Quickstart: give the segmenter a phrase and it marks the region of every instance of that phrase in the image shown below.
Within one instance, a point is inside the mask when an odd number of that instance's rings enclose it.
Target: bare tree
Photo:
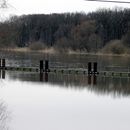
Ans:
[[[0,8],[7,8],[7,0],[0,0]]]
[[[6,104],[0,99],[0,130],[8,130],[8,124],[7,126],[9,119],[9,115],[8,117],[9,113],[10,112],[8,112]]]

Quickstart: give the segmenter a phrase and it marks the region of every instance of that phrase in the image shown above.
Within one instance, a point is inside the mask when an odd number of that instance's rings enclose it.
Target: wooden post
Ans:
[[[45,72],[49,72],[49,61],[47,60],[45,60]]]
[[[5,60],[5,59],[2,59],[2,68],[5,68],[5,63],[6,65]]]
[[[88,74],[92,74],[92,65],[90,61],[88,64]]]
[[[2,59],[0,59],[0,69],[2,66]]]
[[[43,60],[40,60],[40,73],[43,73],[44,68],[43,67]]]
[[[93,68],[94,66],[93,73],[96,74],[97,74],[97,62],[94,62],[93,66],[94,64]]]

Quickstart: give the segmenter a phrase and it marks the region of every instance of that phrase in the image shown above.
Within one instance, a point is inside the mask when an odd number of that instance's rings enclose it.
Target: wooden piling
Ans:
[[[49,61],[47,60],[45,60],[45,72],[49,72]]]
[[[96,74],[97,74],[97,62],[94,62],[93,65],[93,73]]]
[[[90,61],[88,64],[88,74],[92,74],[92,65]]]
[[[2,59],[2,68],[5,68],[6,65],[5,60],[6,59]]]
[[[43,60],[40,60],[40,73],[43,73],[44,69],[43,64]]]

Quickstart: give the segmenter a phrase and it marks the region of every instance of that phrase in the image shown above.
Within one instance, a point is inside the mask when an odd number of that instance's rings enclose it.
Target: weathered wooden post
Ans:
[[[0,69],[2,66],[2,59],[0,59]]]
[[[40,73],[43,73],[44,68],[43,65],[43,60],[40,60]]]
[[[94,62],[93,65],[93,73],[96,74],[97,74],[97,62]]]
[[[45,60],[45,72],[49,72],[49,61],[47,60]]]
[[[5,59],[2,59],[2,68],[5,68],[6,62],[5,64]]]
[[[90,61],[88,64],[88,74],[92,74],[92,65]]]
[[[43,60],[40,60],[40,81],[43,81],[43,73],[44,69],[43,64]]]

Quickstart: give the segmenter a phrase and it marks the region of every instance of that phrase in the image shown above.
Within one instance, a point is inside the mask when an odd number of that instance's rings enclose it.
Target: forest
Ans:
[[[13,16],[9,19],[3,22],[0,22],[0,48],[13,48],[18,47],[22,48],[27,47],[33,50],[38,50],[46,48],[50,48],[52,47],[58,50],[61,50],[65,52],[69,49],[75,51],[80,50],[78,51],[93,52],[100,52],[100,51],[108,53],[110,52],[118,54],[127,53],[129,52],[130,44],[130,9],[120,9],[116,8],[112,10],[110,9],[100,9],[94,12],[91,12],[86,14],[81,12],[79,13],[73,13],[51,14],[37,14],[17,16]]]

